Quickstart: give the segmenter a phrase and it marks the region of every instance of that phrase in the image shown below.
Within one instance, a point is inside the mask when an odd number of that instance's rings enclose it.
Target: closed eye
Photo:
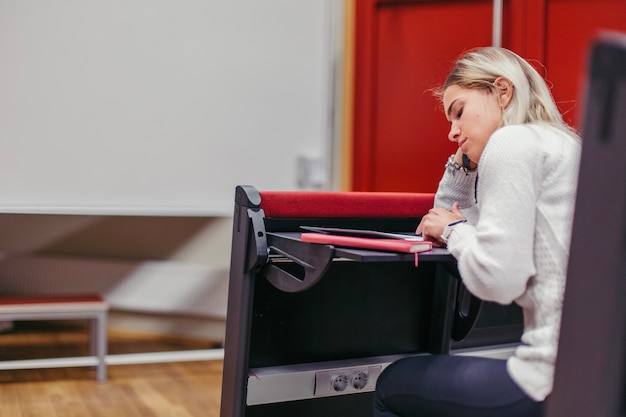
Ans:
[[[447,113],[449,122],[452,123],[452,119],[455,118],[457,119],[461,117],[463,113],[464,103],[456,99],[448,106]],[[454,114],[454,117],[451,116]]]

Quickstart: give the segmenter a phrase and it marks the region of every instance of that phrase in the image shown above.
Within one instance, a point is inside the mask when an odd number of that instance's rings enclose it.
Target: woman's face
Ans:
[[[499,96],[495,93],[482,90],[465,88],[455,85],[451,85],[444,90],[443,99],[444,110],[451,127],[448,137],[450,141],[457,142],[462,152],[468,156],[472,162],[478,163],[481,155],[490,137],[500,125],[502,113]]]

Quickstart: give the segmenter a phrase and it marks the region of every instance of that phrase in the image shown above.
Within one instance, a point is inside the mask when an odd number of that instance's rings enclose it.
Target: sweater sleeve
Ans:
[[[493,134],[483,152],[478,169],[480,181],[477,194],[478,221],[474,224],[464,224],[457,226],[448,241],[448,249],[456,257],[460,274],[467,288],[479,298],[504,304],[509,304],[524,293],[528,281],[536,272],[533,249],[537,198],[541,177],[541,149],[537,141],[537,136],[530,128],[522,126],[510,126],[498,130]]]
[[[450,210],[455,202],[458,202],[461,211],[468,220],[473,223],[477,217],[475,203],[475,189],[477,178],[477,170],[471,171],[467,173],[459,170],[453,170],[446,168],[435,195],[434,207],[442,207]]]

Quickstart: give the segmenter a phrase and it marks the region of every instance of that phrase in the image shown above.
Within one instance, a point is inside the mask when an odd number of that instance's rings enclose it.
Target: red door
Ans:
[[[442,84],[455,58],[467,48],[491,45],[492,21],[492,0],[432,0],[410,1],[357,0],[356,5],[355,86],[354,104],[352,189],[362,191],[404,191],[431,192],[436,189],[447,156],[455,151],[456,145],[447,140],[448,125],[438,103],[429,90]],[[626,32],[626,0],[504,0],[502,44],[535,63],[553,86],[553,94],[567,121],[577,127],[581,105],[588,47],[599,32],[606,29]]]
[[[579,127],[580,116],[583,109],[582,102],[584,91],[584,81],[587,70],[587,61],[590,45],[599,33],[609,30],[626,32],[626,0],[547,0],[545,56],[544,62],[548,72],[547,77],[554,82],[553,94],[566,121],[575,126]]]
[[[492,24],[492,1],[435,1],[401,2],[366,1],[358,0],[357,5],[355,79],[355,108],[353,189],[365,191],[403,191],[434,192],[442,175],[446,158],[455,151],[456,145],[447,140],[448,125],[437,101],[430,90],[443,84],[452,63],[461,52],[469,48],[491,44]]]

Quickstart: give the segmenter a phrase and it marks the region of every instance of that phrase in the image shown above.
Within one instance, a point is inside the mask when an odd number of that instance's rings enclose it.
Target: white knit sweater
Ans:
[[[530,397],[538,401],[544,400],[552,390],[555,363],[574,208],[581,146],[578,140],[558,129],[545,125],[515,125],[501,128],[492,135],[481,156],[478,169],[466,175],[463,171],[446,170],[436,195],[435,206],[450,208],[456,200],[468,221],[455,227],[448,240],[448,248],[457,260],[460,274],[466,287],[479,298],[504,304],[515,302],[523,308],[524,324],[522,344],[508,361],[508,373]]]

